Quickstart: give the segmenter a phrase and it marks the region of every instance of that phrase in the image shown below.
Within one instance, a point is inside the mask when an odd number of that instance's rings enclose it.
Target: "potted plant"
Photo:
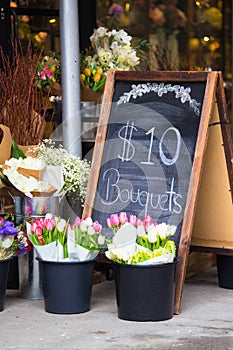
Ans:
[[[44,295],[45,311],[53,313],[65,314],[86,312],[90,310],[90,306],[92,286],[94,263],[101,247],[105,244],[105,239],[101,233],[101,226],[97,221],[93,222],[91,218],[87,218],[81,219],[77,217],[72,225],[64,219],[48,214],[43,218],[37,219],[28,224],[28,236],[38,254],[38,258],[42,273],[43,291]]]
[[[126,213],[122,212],[119,214],[112,214],[107,220],[108,226],[112,228],[115,233],[112,239],[112,243],[108,245],[108,249],[105,253],[108,259],[112,260],[115,279],[116,295],[118,311],[118,317],[122,319],[134,321],[159,321],[172,318],[173,312],[175,286],[174,282],[176,259],[176,247],[174,242],[170,239],[174,234],[177,226],[154,222],[149,214],[141,220],[134,215],[128,217]]]
[[[25,232],[22,231],[13,224],[12,220],[10,220],[6,217],[0,217],[0,311],[3,311],[4,307],[5,291],[6,291],[8,275],[11,260],[16,256],[22,255],[29,251],[32,248]]]

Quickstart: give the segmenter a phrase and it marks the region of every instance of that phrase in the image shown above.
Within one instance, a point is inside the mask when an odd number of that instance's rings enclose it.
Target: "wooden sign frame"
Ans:
[[[104,146],[106,138],[111,107],[114,91],[115,81],[142,82],[172,82],[176,83],[205,82],[206,84],[202,107],[194,157],[193,162],[189,187],[186,202],[189,203],[184,214],[179,244],[178,257],[179,262],[177,266],[175,281],[176,289],[175,294],[174,313],[178,315],[180,311],[181,299],[186,270],[191,239],[193,224],[194,221],[200,183],[204,160],[204,156],[208,138],[208,127],[212,110],[216,97],[218,98],[221,112],[223,112],[222,119],[225,122],[227,118],[223,102],[224,96],[221,86],[221,74],[218,72],[165,72],[131,71],[126,72],[118,71],[113,71],[108,73],[100,114],[99,124],[96,137],[91,170],[87,192],[83,213],[83,216],[92,216],[93,209],[100,172],[100,168],[104,150]],[[227,155],[229,171],[231,168],[231,153]],[[229,135],[228,135],[224,141],[229,143]]]
[[[233,151],[230,124],[227,117],[227,106],[223,86],[222,74],[220,72],[216,92],[216,97],[212,111],[209,126],[208,141],[205,153],[205,159],[203,169],[203,174],[201,180],[200,189],[193,228],[191,244],[191,250],[196,251],[226,255],[233,255]]]

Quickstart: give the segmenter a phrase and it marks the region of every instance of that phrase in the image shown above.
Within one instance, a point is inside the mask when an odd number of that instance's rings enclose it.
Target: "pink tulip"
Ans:
[[[99,222],[98,221],[94,221],[92,226],[95,232],[100,232],[101,230],[101,226]]]
[[[3,222],[3,219],[4,218],[0,217],[0,226]]]
[[[45,223],[45,226],[48,231],[51,231],[55,228],[56,224],[55,220],[49,219],[47,219]]]
[[[128,218],[126,212],[120,212],[119,216],[119,220],[121,224],[123,224],[127,222],[128,222]]]
[[[42,228],[38,226],[37,226],[35,230],[35,233],[37,237],[42,236]]]
[[[44,68],[44,69],[46,73],[47,77],[51,79],[53,75],[52,74],[51,70],[47,67]]]
[[[35,233],[36,229],[38,226],[36,222],[33,222],[31,225],[31,231]]]
[[[120,222],[119,219],[118,214],[111,214],[110,216],[111,226],[118,226]]]
[[[46,75],[42,70],[39,74],[39,75],[42,80],[46,80]]]
[[[46,227],[45,226],[45,219],[43,218],[39,219],[36,219],[35,222],[37,225],[38,226],[42,228]]]
[[[136,227],[141,226],[139,225],[143,225],[143,221],[141,219],[137,218]]]
[[[137,225],[137,216],[135,215],[130,215],[129,221],[132,225],[136,227]]]
[[[80,227],[81,220],[80,217],[77,216],[74,221],[74,225],[73,223],[74,227],[76,226]]]
[[[152,223],[152,219],[151,215],[147,214],[147,215],[143,220],[143,224],[146,231],[147,231],[149,224],[150,226],[153,222]]]
[[[108,227],[111,228],[112,226],[110,218],[107,218],[106,221]]]

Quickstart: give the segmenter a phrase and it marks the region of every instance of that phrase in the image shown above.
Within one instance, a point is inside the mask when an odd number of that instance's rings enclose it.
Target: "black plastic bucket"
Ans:
[[[7,281],[8,275],[11,259],[7,259],[5,260],[1,260],[0,263],[0,311],[3,311],[4,307],[5,295],[7,285]]]
[[[160,321],[169,319],[173,317],[175,285],[175,270],[176,262],[162,264],[150,265],[129,265],[113,263],[114,274],[115,278],[116,295],[118,312],[118,318],[131,321]]]
[[[93,278],[94,263],[96,259],[88,261],[78,262],[45,261],[37,258],[41,267],[43,291],[44,297],[45,311],[58,314],[69,314],[82,313],[90,310],[90,306]]]
[[[219,287],[229,289],[233,289],[233,256],[222,255],[218,255],[216,256],[217,260],[217,267],[218,281]]]

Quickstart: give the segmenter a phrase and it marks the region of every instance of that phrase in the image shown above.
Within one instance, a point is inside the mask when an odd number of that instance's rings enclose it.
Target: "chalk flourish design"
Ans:
[[[182,104],[183,103],[188,102],[190,107],[193,109],[195,114],[199,116],[200,114],[200,110],[199,106],[201,106],[201,104],[191,97],[190,92],[191,92],[191,88],[189,87],[185,88],[184,86],[167,84],[161,83],[160,84],[154,83],[146,83],[144,84],[132,85],[132,90],[128,92],[124,92],[124,93],[119,99],[117,102],[117,105],[121,105],[120,104],[129,102],[131,98],[135,99],[141,96],[150,92],[155,92],[160,97],[169,92],[173,92],[175,94],[175,98],[180,99]]]

